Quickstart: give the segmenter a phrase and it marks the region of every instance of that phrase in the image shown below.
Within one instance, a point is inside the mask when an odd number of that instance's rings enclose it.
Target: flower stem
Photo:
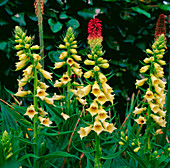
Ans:
[[[95,138],[96,142],[95,149],[96,154],[95,155],[95,164],[94,168],[101,168],[100,158],[101,156],[101,152],[100,143],[100,139],[98,135],[96,134]]]

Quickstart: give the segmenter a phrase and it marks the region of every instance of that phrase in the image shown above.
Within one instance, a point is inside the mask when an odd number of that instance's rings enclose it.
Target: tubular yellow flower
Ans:
[[[72,58],[68,58],[67,61],[67,62],[70,66],[73,65],[74,62]]]
[[[94,68],[94,72],[95,70],[96,72],[100,70],[100,68],[98,66],[94,66],[93,70]]]
[[[137,153],[139,151],[140,147],[138,147],[134,149],[134,152]]]
[[[18,44],[20,45],[16,45],[15,48],[17,50],[19,50],[23,48],[25,46]]]
[[[48,127],[51,126],[49,125],[53,123],[48,119],[50,118],[43,118],[40,116],[39,115],[39,119],[41,123],[39,123]]]
[[[166,127],[166,123],[168,122],[165,121],[165,117],[164,116],[160,116],[160,117],[156,115],[152,114],[150,116],[154,119],[156,123],[162,127]]]
[[[155,90],[158,95],[162,95],[164,91],[165,90],[157,85],[155,85]]]
[[[153,52],[149,49],[146,49],[146,51],[148,54],[152,54],[153,56]]]
[[[105,64],[101,64],[100,67],[104,68],[108,68],[109,67],[109,63],[103,63]]]
[[[92,87],[92,92],[90,93],[92,93],[97,97],[100,93],[101,92],[100,87],[97,82],[98,81],[95,81]]]
[[[98,110],[98,114],[96,118],[96,119],[101,121],[102,123],[108,118],[110,117],[108,116],[106,111],[100,106],[100,109]]]
[[[160,109],[158,112],[159,115],[165,117],[166,113],[167,112]]]
[[[57,95],[55,92],[54,95],[52,98],[54,100],[60,100],[66,97],[62,95]]]
[[[120,144],[118,145],[123,145],[125,144],[121,141],[117,142]]]
[[[51,82],[52,80],[52,75],[51,77],[52,73],[50,73],[42,69],[39,69],[39,70],[42,74],[44,77],[45,78],[50,80]]]
[[[32,50],[38,50],[39,48],[39,46],[37,45],[35,45],[29,48]]]
[[[34,52],[33,57],[35,61],[39,60],[38,61],[42,58],[41,57],[39,54],[35,54]]]
[[[102,106],[107,100],[107,98],[103,92],[99,92],[101,93],[99,95],[98,93],[97,100]]]
[[[38,108],[38,113],[39,113],[41,117],[43,117],[48,114],[48,113],[43,110],[42,108]]]
[[[67,120],[69,117],[70,119],[70,116],[66,114],[65,114],[62,112],[61,114],[64,119]]]
[[[49,86],[44,83],[45,82],[38,81],[39,85],[39,86],[41,89],[45,89],[46,90]]]
[[[32,105],[28,107],[26,113],[23,115],[27,115],[32,119],[33,118],[35,114],[37,114],[39,113],[35,111],[34,106],[35,105]]]
[[[65,63],[66,62],[55,62],[54,68],[52,69],[57,69],[62,67]]]
[[[77,61],[82,61],[82,60],[81,56],[76,55],[72,55],[73,58]]]
[[[74,61],[74,65],[73,63],[74,67],[79,69],[80,68],[80,64],[78,64],[78,63]]]
[[[18,56],[24,53],[24,52],[25,51],[21,50],[19,51],[18,51],[16,55]]]
[[[106,94],[111,94],[111,92],[113,92],[112,86],[111,88],[107,83],[102,83],[102,87],[105,94],[108,93]]]
[[[80,130],[78,132],[80,135],[81,141],[82,139],[82,138],[86,136],[90,133],[92,126],[91,124],[91,126],[83,128],[84,127],[80,127]]]
[[[94,122],[94,125],[92,129],[93,130],[97,133],[98,136],[103,130],[104,132],[104,127],[103,129],[101,122],[97,120]]]
[[[87,104],[86,101],[86,99],[82,99],[78,97],[75,98],[83,105]]]
[[[137,80],[136,81],[135,85],[138,85],[135,87],[142,86],[143,86],[148,79],[149,78],[143,78],[145,79]]]
[[[140,118],[134,120],[139,124],[146,124],[146,119],[144,117],[140,116],[138,117]]]
[[[86,65],[95,65],[95,61],[89,60],[85,60],[84,63]]]
[[[83,94],[82,98],[83,97],[89,94],[89,93],[91,89],[91,85],[89,85],[85,86],[82,90]]]
[[[45,89],[41,89],[40,87],[37,87],[37,92],[36,96],[37,96],[42,100],[44,100],[45,96],[47,96],[49,94],[45,92]]]
[[[140,114],[147,109],[146,107],[142,108],[139,108],[135,107],[135,110],[132,112],[135,114]]]
[[[70,69],[72,69],[74,73],[80,77],[81,77],[83,73],[82,70],[83,69],[79,69],[77,68],[73,67]]]
[[[44,99],[47,104],[51,104],[51,105],[55,106],[53,100],[53,98],[51,98],[45,97]]]
[[[64,45],[60,44],[59,47],[61,49],[65,49],[67,47]]]
[[[143,62],[148,63],[149,63],[154,61],[154,57],[149,57],[151,58],[145,58],[143,61]]]
[[[23,91],[19,89],[17,93],[16,92],[15,96],[23,97],[31,93],[31,91]]]
[[[92,117],[97,114],[99,109],[98,110],[98,105],[96,101],[93,101],[93,103],[91,103],[90,107],[87,109],[86,109],[92,116]]]
[[[75,49],[70,49],[70,52],[73,54],[77,54],[77,50]]]
[[[59,59],[63,60],[63,59],[67,57],[68,52],[65,51],[61,53],[59,57]]]
[[[19,88],[20,88],[27,84],[27,83],[30,78],[28,76],[24,76],[21,80],[18,80],[18,84]]]
[[[113,102],[115,94],[109,94],[105,93],[105,95],[107,99],[107,101],[110,101],[113,105]]]
[[[90,78],[92,75],[93,74],[92,71],[88,71],[84,73],[84,77],[86,78]]]
[[[107,81],[107,79],[105,75],[101,73],[99,73],[99,79],[101,83],[106,83]]]
[[[156,78],[153,74],[149,75],[151,76],[151,80],[153,85],[158,85],[160,81],[158,80],[160,79]]]
[[[30,44],[25,44],[25,48],[28,49],[30,46]]]
[[[140,70],[140,73],[144,73],[149,69],[150,65],[145,65],[147,66],[143,66]]]
[[[24,75],[25,76],[31,75],[33,69],[33,65],[28,66],[24,71],[23,69]]]
[[[107,122],[103,122],[103,127],[104,125],[105,131],[106,131],[110,133],[111,133],[116,129],[118,128],[114,127],[113,123],[111,123],[111,124]]]
[[[148,88],[146,93],[144,97],[149,101],[153,100],[155,98],[152,91]]]
[[[14,64],[16,64],[16,70],[20,70],[21,69],[26,65],[27,61],[28,60],[23,60]]]
[[[163,60],[158,60],[158,63],[161,65],[166,65],[166,62]]]
[[[63,84],[67,84],[70,80],[71,82],[71,80],[67,74],[63,74],[62,78],[60,80]]]
[[[63,84],[63,82],[59,82],[57,79],[54,84],[54,87],[61,87]]]
[[[25,53],[20,55],[19,54],[19,59],[20,61],[25,60],[28,58],[26,54]]]
[[[36,69],[41,69],[42,67],[42,65],[38,62],[36,66]]]
[[[156,113],[160,110],[159,105],[157,104],[155,104],[151,102],[149,102],[150,107],[153,112]]]

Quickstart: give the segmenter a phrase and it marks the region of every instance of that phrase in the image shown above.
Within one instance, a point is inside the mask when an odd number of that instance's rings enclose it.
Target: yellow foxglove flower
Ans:
[[[109,67],[109,63],[103,63],[105,64],[101,64],[100,67],[104,68],[108,68]]]
[[[146,49],[146,51],[148,54],[152,54],[153,55],[154,54],[150,49]]]
[[[114,95],[116,94],[109,94],[105,93],[105,95],[107,99],[107,101],[110,101],[113,105]]]
[[[158,112],[159,115],[165,117],[166,113],[167,112],[160,109]]]
[[[39,60],[38,61],[42,58],[41,57],[39,54],[35,54],[34,52],[33,57],[35,61]]]
[[[85,60],[84,63],[86,65],[95,65],[95,61],[89,60]]]
[[[86,101],[86,99],[82,99],[78,97],[75,98],[83,105],[87,104]]]
[[[101,83],[106,83],[107,81],[107,79],[105,75],[101,73],[99,73],[99,79]]]
[[[55,92],[53,98],[52,96],[53,100],[60,100],[64,98],[66,97],[62,95],[57,95]]]
[[[121,145],[123,145],[125,144],[121,141],[117,142]]]
[[[160,79],[156,78],[153,74],[149,75],[151,76],[151,80],[153,85],[158,85],[160,81],[158,80]]]
[[[95,70],[96,72],[100,70],[100,68],[98,66],[94,66],[93,70],[94,68],[94,72]]]
[[[36,96],[37,96],[42,100],[44,100],[45,96],[47,96],[49,94],[45,92],[46,90],[45,89],[41,89],[38,85],[37,89],[37,93]]]
[[[144,97],[149,101],[153,100],[155,98],[152,91],[149,89],[147,89],[147,91]]]
[[[159,78],[159,83],[158,84],[161,88],[165,88],[165,86],[167,82],[165,82],[160,79]]]
[[[16,64],[16,70],[20,70],[21,69],[26,65],[27,61],[28,60],[23,60],[14,64]]]
[[[102,107],[101,105],[99,111],[98,109],[98,114],[96,118],[96,119],[101,121],[102,123],[108,118],[110,117],[108,116],[106,111],[102,108]]]
[[[157,63],[155,61],[154,64],[153,64],[155,69],[158,70],[162,67]]]
[[[19,89],[17,93],[16,92],[15,96],[23,97],[31,93],[31,91],[23,91]]]
[[[61,49],[65,49],[67,47],[64,45],[60,44],[59,47]]]
[[[26,54],[24,53],[20,55],[19,54],[19,59],[20,61],[25,60],[28,58]]]
[[[32,105],[28,107],[26,113],[23,115],[27,115],[32,119],[33,118],[35,114],[37,114],[39,113],[35,111],[34,106],[35,105]]]
[[[41,69],[42,67],[42,65],[38,62],[36,66],[36,69]]]
[[[54,84],[54,87],[61,87],[63,84],[63,82],[59,82],[57,79]]]
[[[67,62],[70,66],[74,64],[74,60],[72,58],[68,58],[67,61]]]
[[[25,76],[31,75],[33,69],[33,65],[28,66],[24,71],[23,69],[24,75]]]
[[[101,93],[97,96],[97,100],[102,106],[107,100],[107,98],[103,92],[99,92]]]
[[[156,113],[160,110],[159,105],[157,104],[155,104],[151,102],[149,102],[150,107],[153,112]]]
[[[29,48],[32,50],[38,50],[39,48],[39,46],[37,45],[35,45]]]
[[[43,117],[48,114],[48,113],[43,110],[42,108],[38,108],[38,113],[39,113],[41,117]]]
[[[139,151],[140,147],[138,147],[134,149],[134,151],[135,153]]]
[[[53,98],[51,98],[45,97],[44,99],[47,104],[51,104],[51,105],[55,106],[53,100]]]
[[[84,73],[84,77],[86,78],[90,78],[93,74],[93,72],[92,71],[88,71]]]
[[[68,52],[65,51],[61,53],[59,57],[59,59],[63,60],[64,59],[67,57]]]
[[[154,75],[157,77],[163,78],[164,76],[164,71],[160,69],[159,70],[158,69]]]
[[[85,86],[82,90],[83,94],[82,98],[83,97],[89,94],[89,93],[91,89],[91,85],[89,85]]]
[[[98,105],[96,101],[93,101],[93,103],[91,103],[90,107],[87,109],[86,110],[93,116],[97,114],[99,109],[98,110]]]
[[[94,125],[92,129],[93,130],[97,133],[98,136],[103,130],[104,132],[104,129],[100,121],[96,120],[94,123]]]
[[[95,81],[92,87],[92,92],[90,93],[92,93],[97,97],[100,93],[101,92],[100,87],[97,82],[98,81]]]
[[[25,46],[18,44],[20,45],[17,45],[16,44],[15,49],[19,50],[23,48]]]
[[[111,92],[113,92],[112,86],[111,88],[107,83],[102,83],[102,87],[105,94],[108,93],[106,94],[111,94]]]
[[[149,63],[154,61],[154,57],[149,57],[151,58],[146,58],[143,60],[145,63]]]
[[[163,60],[158,60],[158,63],[161,65],[166,65],[166,62]]]
[[[86,136],[90,133],[92,126],[91,124],[91,126],[83,128],[84,127],[80,127],[80,130],[78,132],[80,135],[81,141],[82,139],[82,138]]]
[[[163,133],[162,129],[159,129],[154,132],[157,134],[163,134]]]
[[[72,67],[73,72],[77,75],[81,77],[82,73],[83,75],[82,69],[77,69],[79,68]]]
[[[80,64],[78,64],[78,63],[74,61],[74,65],[73,63],[74,67],[79,69],[80,68]]]
[[[157,85],[155,85],[155,90],[157,94],[162,95],[164,91],[165,90]]]
[[[140,70],[140,73],[144,73],[149,69],[150,65],[145,65],[147,66],[143,66]]]
[[[25,51],[21,50],[19,51],[18,51],[16,55],[18,56],[24,53],[24,52]]]
[[[39,86],[41,89],[45,89],[46,90],[49,86],[44,83],[45,82],[38,81],[39,85]]]
[[[148,79],[149,78],[143,78],[145,79],[137,80],[136,81],[135,85],[138,85],[135,87],[139,86],[143,86]]]
[[[134,120],[139,124],[146,124],[146,119],[144,117],[140,116],[138,117],[140,118]]]
[[[28,49],[30,46],[30,44],[25,44],[25,48]]]
[[[43,118],[40,116],[39,115],[39,119],[41,123],[39,123],[48,127],[51,126],[49,125],[53,123],[48,119],[50,118]]]
[[[52,75],[51,77],[52,73],[50,73],[42,69],[39,69],[39,70],[42,74],[44,77],[45,78],[50,80],[51,82],[52,80]]]
[[[70,49],[70,52],[73,54],[77,54],[77,50],[75,49]]]
[[[70,80],[71,82],[71,80],[67,74],[63,74],[62,78],[60,80],[63,84],[67,84]]]
[[[132,112],[135,114],[140,114],[147,109],[146,107],[142,108],[139,108],[135,107],[135,110]]]
[[[66,114],[65,114],[62,112],[61,114],[64,119],[67,120],[69,117],[70,119],[70,116]]]
[[[82,61],[82,60],[81,56],[76,55],[72,55],[73,58],[77,61]]]
[[[66,62],[55,62],[54,68],[52,69],[57,69],[62,67],[65,63]]]
[[[27,84],[27,83],[30,78],[28,76],[24,76],[21,80],[18,80],[18,84],[19,88],[20,88]]]
[[[154,119],[156,123],[162,127],[166,127],[166,123],[168,122],[165,121],[165,117],[164,116],[160,116],[160,117],[156,115],[152,114],[150,116]]]
[[[103,127],[104,125],[105,131],[106,131],[110,133],[111,133],[116,129],[118,128],[114,127],[113,123],[111,123],[111,124],[107,122],[103,122]]]

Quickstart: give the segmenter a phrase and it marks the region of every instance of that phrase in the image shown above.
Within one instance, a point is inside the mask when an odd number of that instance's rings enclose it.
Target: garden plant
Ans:
[[[104,0],[100,3],[106,7],[85,9],[77,13],[85,18],[87,24],[85,29],[77,29],[81,23],[72,16],[68,16],[67,13],[73,4],[69,1],[54,1],[36,0],[31,2],[35,14],[28,16],[37,22],[35,35],[31,35],[31,28],[27,27],[21,12],[12,19],[20,24],[15,26],[11,31],[9,43],[0,42],[0,51],[9,48],[6,53],[10,59],[12,57],[10,72],[16,75],[11,79],[16,81],[16,87],[11,89],[7,86],[14,84],[12,82],[8,84],[0,83],[0,125],[0,167],[5,168],[106,168],[166,168],[170,167],[169,124],[170,100],[170,70],[167,66],[168,59],[166,57],[169,47],[168,42],[167,19],[170,25],[170,15],[161,13],[155,19],[151,31],[155,33],[151,35],[152,39],[149,43],[142,39],[147,29],[147,25],[140,31],[143,32],[136,41],[141,38],[143,41],[139,48],[142,49],[142,56],[138,60],[139,56],[135,55],[136,65],[129,63],[130,58],[117,60],[112,55],[112,50],[121,51],[121,45],[116,41],[112,35],[106,34],[105,29],[116,27],[115,23],[106,25],[102,16],[110,10],[109,5],[115,4],[123,7],[121,15],[124,20],[128,20],[132,13],[127,14],[124,9],[130,7],[134,11],[147,17],[151,18],[150,14],[147,10],[153,7],[150,1],[131,2],[127,0],[123,1],[125,6],[119,1],[113,0]],[[9,6],[22,3],[17,0],[13,3],[7,0],[2,0],[0,3],[8,13],[12,12]],[[132,76],[136,78],[132,82],[130,75],[128,81],[121,75],[128,70],[131,71]],[[156,6],[163,10],[170,10],[167,1],[166,5],[160,4]],[[88,1],[80,0],[75,2],[93,6],[93,1]],[[125,38],[126,29],[122,29],[117,23],[117,28]],[[49,5],[59,4],[62,8],[57,11]],[[56,36],[49,35],[47,27],[42,27],[48,23],[49,28]],[[130,43],[133,37],[128,36],[122,41]],[[146,11],[133,4],[141,5],[146,7]],[[130,89],[134,87],[132,95],[128,95]],[[0,20],[0,26],[6,23]],[[9,77],[6,70],[4,74]],[[47,14],[45,9],[49,8]],[[57,36],[57,32],[62,33]],[[106,48],[106,43],[110,48]],[[126,99],[127,103],[123,103]]]

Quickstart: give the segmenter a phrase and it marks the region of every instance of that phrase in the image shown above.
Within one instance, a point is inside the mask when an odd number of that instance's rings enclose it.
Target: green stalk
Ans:
[[[98,135],[96,133],[95,140],[96,140],[95,151],[96,152],[95,155],[95,164],[94,168],[101,168],[100,158],[101,156],[100,141],[100,139]]]
[[[44,48],[43,33],[43,16],[41,10],[41,4],[40,0],[38,2],[37,8],[39,9],[37,9],[38,13],[38,21],[39,35],[40,49],[40,54],[41,58],[44,58]],[[41,60],[42,69],[44,69],[44,59]],[[42,75],[42,80],[43,82],[44,78]]]
[[[38,125],[37,123],[38,119],[38,115],[37,113],[34,117],[34,133],[33,142],[35,143],[34,148],[34,154],[38,156],[38,138],[37,133]],[[34,105],[35,111],[38,111],[38,102],[37,98],[39,97],[36,96],[37,92],[37,82],[38,84],[37,75],[37,70],[34,62],[34,71],[33,69],[34,73]],[[34,159],[34,167],[36,168],[36,167],[38,168],[36,161],[36,159]]]
[[[69,92],[71,88],[71,81],[69,81],[67,84],[67,105],[68,115],[70,115],[70,109],[69,111],[70,107],[70,97]],[[71,69],[70,65],[67,65],[67,71],[69,78],[70,79],[71,79]],[[69,49],[71,48],[68,48],[68,59],[70,56],[70,54]]]

